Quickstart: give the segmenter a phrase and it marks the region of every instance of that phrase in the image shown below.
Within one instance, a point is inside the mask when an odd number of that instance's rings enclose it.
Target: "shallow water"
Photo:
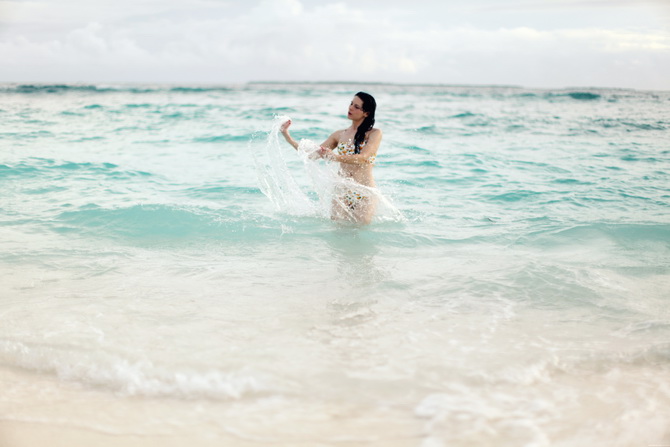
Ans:
[[[6,385],[0,395],[0,419],[85,427],[107,433],[170,434],[194,425],[210,435],[281,445],[402,445],[427,447],[463,445],[602,445],[631,446],[670,443],[670,311],[670,93],[596,89],[551,91],[498,87],[458,87],[328,84],[254,84],[224,87],[0,85],[0,280],[3,285],[0,318],[0,364]],[[292,116],[294,137],[322,141],[335,129],[347,126],[346,106],[360,88],[374,94],[379,105],[377,124],[385,133],[375,169],[379,190],[395,210],[365,227],[333,223],[319,205],[310,171],[289,145],[274,146],[271,130],[277,115]],[[255,156],[277,148],[277,158],[263,158],[268,174],[296,183],[284,202],[263,195]],[[89,402],[104,402],[107,412],[88,412]],[[12,379],[18,372],[31,379]]]

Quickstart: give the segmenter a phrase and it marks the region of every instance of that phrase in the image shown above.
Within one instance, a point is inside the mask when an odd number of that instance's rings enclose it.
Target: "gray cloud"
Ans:
[[[541,26],[541,20],[521,26],[514,20],[507,22],[501,18],[497,25],[462,18],[443,25],[438,14],[465,14],[463,7],[447,1],[427,15],[406,8],[402,2],[365,2],[365,9],[357,3],[308,0],[267,0],[242,7],[240,3],[211,0],[184,1],[126,0],[95,2],[95,8],[79,0],[66,0],[57,3],[29,2],[22,10],[19,2],[0,2],[0,7],[12,9],[9,31],[0,36],[0,57],[4,61],[0,81],[37,82],[173,82],[232,83],[254,80],[347,80],[420,83],[511,84],[542,87],[591,86],[670,89],[670,83],[662,73],[670,72],[670,32],[657,28],[644,10],[640,10],[633,27],[601,26]],[[492,1],[474,0],[467,8],[482,9],[494,5]],[[572,2],[575,8],[594,8],[597,1]],[[633,5],[622,0],[619,6],[625,10]],[[507,6],[520,8],[521,2],[506,2]],[[614,15],[602,23],[619,21]],[[647,20],[650,26],[639,26]]]

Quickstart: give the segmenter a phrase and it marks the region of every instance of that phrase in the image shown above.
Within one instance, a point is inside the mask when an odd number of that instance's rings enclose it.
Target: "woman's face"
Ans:
[[[368,116],[368,113],[363,111],[363,102],[358,96],[354,96],[350,104],[348,111],[348,118],[354,121],[364,120],[363,119]]]

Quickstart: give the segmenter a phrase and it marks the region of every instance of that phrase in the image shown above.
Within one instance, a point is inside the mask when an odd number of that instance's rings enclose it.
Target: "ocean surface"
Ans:
[[[641,446],[670,444],[670,92],[599,89],[546,90],[502,87],[257,83],[226,86],[110,85],[0,85],[0,420],[79,428],[113,435],[174,436],[192,431],[208,439],[234,439],[226,445],[323,446]],[[333,222],[319,192],[336,166],[303,158],[277,136],[278,123],[290,116],[294,138],[321,142],[334,130],[348,127],[347,106],[359,89],[377,97],[377,126],[385,132],[374,173],[385,205],[370,226]]]

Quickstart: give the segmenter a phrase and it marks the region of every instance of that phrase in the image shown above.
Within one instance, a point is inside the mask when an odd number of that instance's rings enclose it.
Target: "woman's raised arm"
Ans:
[[[288,130],[292,122],[290,119],[289,119],[281,125],[280,130],[280,131],[288,143],[292,146],[297,150],[299,145],[297,141],[291,137],[291,136]]]

